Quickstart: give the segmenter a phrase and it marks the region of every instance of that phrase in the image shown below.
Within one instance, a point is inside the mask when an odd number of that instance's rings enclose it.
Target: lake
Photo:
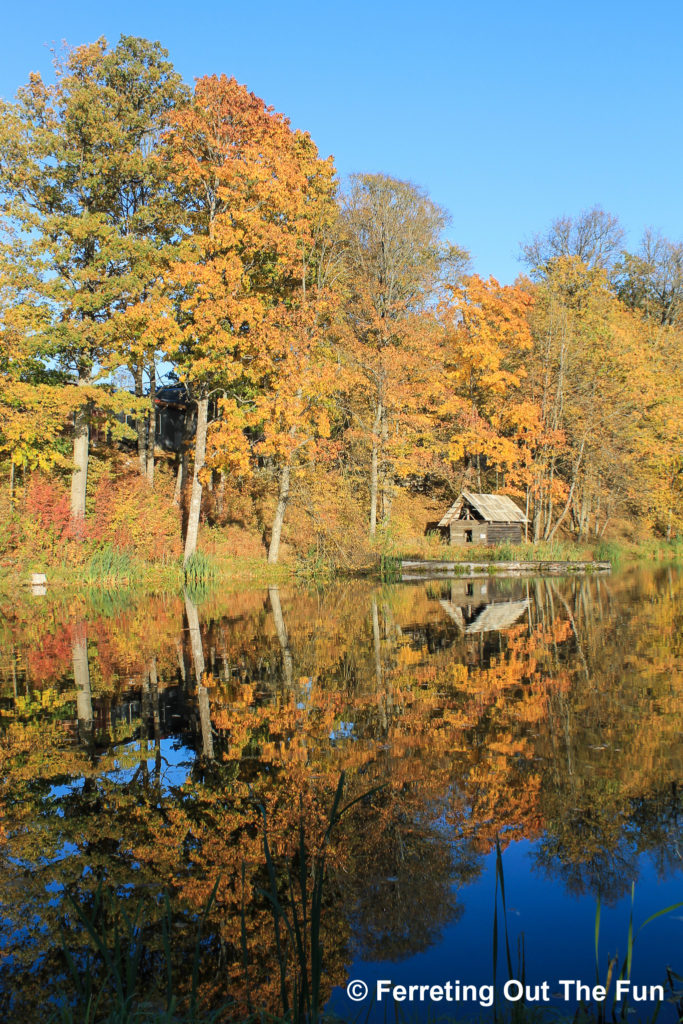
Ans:
[[[492,985],[499,1016],[512,1014],[522,984],[531,1005],[572,1015],[583,989],[610,982],[607,998],[590,1012],[652,1020],[662,985],[661,1022],[679,1019],[683,966],[683,872],[683,576],[679,569],[638,567],[609,576],[547,579],[459,578],[382,586],[356,579],[321,587],[273,587],[240,592],[149,596],[120,592],[0,598],[0,899],[0,1012],[3,1020],[40,1022],[67,1005],[80,1013],[90,998],[95,1018],[135,990],[160,1011],[172,993],[179,1006],[218,1011],[217,1020],[244,1020],[253,1011],[316,1013],[347,1020],[482,1018],[492,1014]]]

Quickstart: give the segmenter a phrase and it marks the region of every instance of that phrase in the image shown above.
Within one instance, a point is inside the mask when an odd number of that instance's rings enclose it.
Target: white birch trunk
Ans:
[[[199,476],[205,462],[208,419],[208,398],[202,398],[197,401],[198,410],[192,487],[184,551],[184,565],[196,551],[201,507],[202,487]]]
[[[85,516],[86,506],[86,496],[89,450],[89,436],[88,413],[86,407],[80,407],[75,414],[73,455],[74,467],[72,472],[71,487],[71,517],[74,522],[82,522]]]
[[[290,477],[291,473],[289,464],[286,464],[282,469],[280,481],[279,496],[272,527],[271,540],[267,560],[269,564],[276,564],[278,560],[282,528],[290,492]]]

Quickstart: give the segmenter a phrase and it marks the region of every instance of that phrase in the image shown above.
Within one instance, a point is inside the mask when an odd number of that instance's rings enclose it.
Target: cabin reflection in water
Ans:
[[[109,603],[91,593],[66,608],[55,602],[39,617],[30,597],[0,604],[1,808],[5,826],[0,888],[8,894],[0,934],[0,1002],[3,1020],[49,1024],[60,1001],[78,1000],[61,959],[65,920],[74,963],[91,962],[91,938],[64,900],[67,892],[89,913],[103,881],[127,910],[138,907],[151,945],[140,985],[162,1002],[164,965],[152,959],[164,933],[165,893],[169,894],[174,978],[184,979],[195,954],[197,922],[215,885],[217,898],[205,918],[197,987],[208,1016],[234,998],[234,1020],[250,1020],[248,1002],[281,1020],[278,944],[268,900],[264,837],[266,826],[277,878],[297,880],[329,838],[330,861],[319,937],[327,968],[320,995],[329,1019],[349,1019],[345,986],[351,962],[361,978],[400,961],[401,977],[422,979],[430,961],[437,971],[446,962],[488,971],[491,943],[490,906],[495,896],[498,844],[520,919],[509,918],[514,942],[523,924],[528,963],[544,976],[586,977],[593,964],[589,934],[598,896],[605,911],[603,949],[621,948],[634,879],[641,919],[680,900],[683,677],[683,574],[673,568],[639,569],[610,577],[436,579],[389,587],[354,580],[315,590],[288,587],[210,594],[197,604],[191,593]],[[649,985],[683,946],[674,914],[654,919],[633,967]],[[572,943],[556,951],[547,940],[547,907]],[[326,834],[342,772],[349,809]],[[304,904],[290,886],[287,909],[303,920]],[[300,889],[309,892],[314,870],[306,869]],[[178,997],[189,1003],[189,986]]]
[[[441,598],[440,605],[463,633],[470,634],[505,630],[517,623],[523,615],[528,614],[530,603],[527,580],[508,580],[504,591],[499,581],[475,579],[471,580],[458,579],[450,582],[450,594],[445,598]]]

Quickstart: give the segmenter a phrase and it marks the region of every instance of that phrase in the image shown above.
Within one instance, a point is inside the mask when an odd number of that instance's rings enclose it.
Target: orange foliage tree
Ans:
[[[309,136],[291,130],[288,120],[231,78],[213,76],[197,80],[193,102],[177,113],[168,144],[168,157],[179,200],[184,210],[187,238],[174,272],[179,291],[178,328],[169,331],[167,354],[180,368],[197,402],[197,429],[193,478],[185,546],[186,561],[196,548],[207,437],[209,397],[214,392],[224,396],[223,415],[212,464],[243,466],[247,441],[243,429],[260,421],[256,401],[276,371],[291,332],[290,309],[300,289],[311,245],[308,198],[332,192],[332,163],[320,160]]]

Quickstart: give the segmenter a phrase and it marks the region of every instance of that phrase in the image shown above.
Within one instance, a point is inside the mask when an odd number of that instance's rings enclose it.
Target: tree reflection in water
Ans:
[[[203,1007],[230,1000],[226,1021],[253,1006],[278,1010],[282,1001],[278,956],[288,958],[290,983],[296,972],[294,948],[284,935],[278,955],[264,854],[264,814],[280,901],[307,906],[338,776],[345,771],[349,801],[374,790],[351,809],[331,835],[322,919],[323,996],[343,981],[351,954],[394,961],[427,949],[462,912],[469,882],[477,878],[498,835],[503,847],[518,837],[535,840],[535,867],[560,880],[569,894],[592,893],[606,902],[620,898],[638,872],[638,855],[650,851],[662,876],[681,866],[680,717],[683,706],[681,576],[665,569],[605,579],[447,581],[380,589],[359,583],[335,585],[321,593],[279,588],[196,601],[191,593],[137,602],[84,596],[65,606],[20,599],[2,609],[0,678],[2,689],[1,779],[3,980],[0,984],[7,1019],[45,1019],[65,976],[59,934],[84,956],[88,937],[63,898],[67,891],[92,912],[102,882],[119,898],[96,911],[104,928],[135,899],[143,899],[146,949],[139,980],[149,994],[162,979],[162,892],[170,895],[178,999],[189,997],[193,922],[216,886],[198,972]]]

